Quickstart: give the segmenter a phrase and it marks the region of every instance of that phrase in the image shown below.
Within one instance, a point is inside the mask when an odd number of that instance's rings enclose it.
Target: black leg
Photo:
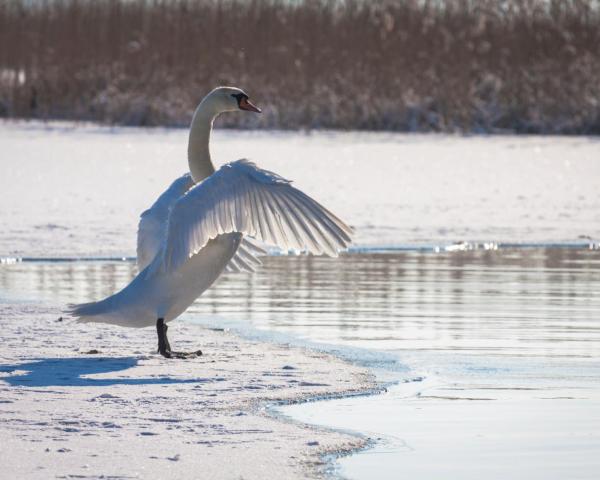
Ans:
[[[163,318],[159,318],[156,325],[157,329],[158,339],[158,352],[163,356],[167,358],[171,358],[170,351],[171,350],[170,345],[168,341],[167,334],[167,330],[168,328]]]
[[[159,318],[156,325],[157,329],[158,341],[158,352],[166,358],[178,358],[182,359],[189,358],[194,358],[203,354],[200,350],[194,352],[178,352],[172,351],[168,340],[167,333],[168,327],[163,318]]]

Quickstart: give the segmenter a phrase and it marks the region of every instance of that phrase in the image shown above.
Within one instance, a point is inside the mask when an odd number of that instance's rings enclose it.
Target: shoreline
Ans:
[[[196,471],[203,478],[322,478],[332,473],[334,458],[343,452],[351,453],[366,446],[370,440],[354,432],[343,432],[302,423],[272,413],[275,406],[374,392],[379,388],[374,375],[368,370],[329,354],[305,348],[245,339],[238,334],[199,326],[189,322],[176,322],[172,327],[173,339],[178,348],[186,349],[201,344],[206,355],[186,362],[168,360],[152,353],[155,339],[153,329],[134,330],[104,325],[82,325],[66,320],[58,322],[59,310],[49,305],[1,302],[0,309],[5,348],[0,357],[0,414],[5,472],[12,477],[39,478],[79,476],[83,478],[166,478],[178,478]],[[98,354],[83,354],[94,349],[100,350]]]
[[[287,407],[337,400],[354,399],[361,397],[376,396],[387,392],[387,388],[379,385],[364,391],[334,394],[325,396],[313,397],[290,402],[279,402],[267,405],[267,414],[278,421],[301,426],[308,426],[314,430],[322,431],[326,434],[333,432],[359,439],[360,443],[346,448],[324,451],[319,454],[321,464],[315,464],[315,472],[320,478],[341,479],[345,478],[341,473],[341,468],[338,461],[343,458],[374,448],[381,438],[373,439],[366,433],[353,429],[337,427],[333,425],[314,423],[307,421],[303,421],[283,411]]]

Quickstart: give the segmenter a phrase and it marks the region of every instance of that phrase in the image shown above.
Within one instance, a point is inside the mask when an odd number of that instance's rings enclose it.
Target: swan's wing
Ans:
[[[187,173],[174,181],[171,185],[157,200],[152,207],[141,214],[138,230],[137,249],[137,263],[140,271],[149,265],[159,251],[166,231],[169,212],[174,203],[194,185],[191,175]],[[247,237],[242,239],[241,243],[235,255],[227,266],[227,270],[232,272],[253,271],[263,263],[257,257],[268,253],[248,237]]]
[[[166,231],[168,220],[170,210],[175,202],[181,197],[195,184],[189,172],[175,180],[165,192],[161,194],[154,204],[147,210],[141,214],[138,227],[137,242],[137,263],[140,271],[150,264],[160,249]]]
[[[351,228],[329,211],[305,194],[292,186],[289,181],[271,172],[260,169],[247,160],[240,160],[224,166],[204,181],[191,189],[173,205],[169,218],[165,241],[156,260],[166,271],[174,271],[205,246],[209,240],[225,233],[239,232],[280,248],[306,250],[314,254],[326,254],[334,257],[351,242]]]
[[[226,267],[226,271],[231,272],[254,272],[258,266],[262,265],[262,263],[258,257],[268,253],[258,245],[255,240],[254,240],[249,237],[243,237],[236,253]]]

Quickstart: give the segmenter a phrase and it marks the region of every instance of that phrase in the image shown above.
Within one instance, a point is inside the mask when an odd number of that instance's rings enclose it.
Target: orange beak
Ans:
[[[261,113],[261,109],[257,107],[250,102],[245,98],[242,98],[240,102],[239,103],[239,108],[242,110],[250,111],[252,112]]]

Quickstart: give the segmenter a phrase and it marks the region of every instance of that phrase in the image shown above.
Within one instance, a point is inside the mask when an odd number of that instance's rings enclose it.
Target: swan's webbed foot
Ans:
[[[158,352],[166,358],[183,359],[187,359],[196,358],[202,355],[202,351],[199,350],[194,352],[184,352],[172,351],[168,350],[164,352]]]
[[[158,351],[162,356],[166,358],[185,359],[195,358],[202,355],[202,351],[198,350],[194,352],[180,352],[171,350],[171,347],[168,340],[167,335],[168,326],[165,323],[163,318],[158,318],[156,326],[157,326],[158,342]]]

